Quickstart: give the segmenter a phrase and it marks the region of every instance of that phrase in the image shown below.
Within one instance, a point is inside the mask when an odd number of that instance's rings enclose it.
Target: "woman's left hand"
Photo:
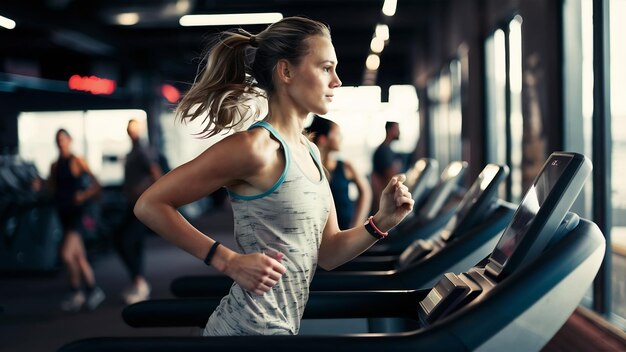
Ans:
[[[407,187],[403,183],[406,179],[405,174],[400,174],[393,177],[382,192],[380,199],[379,210],[374,217],[373,221],[382,231],[386,232],[394,227],[404,219],[406,215],[412,211],[414,203],[412,196]]]

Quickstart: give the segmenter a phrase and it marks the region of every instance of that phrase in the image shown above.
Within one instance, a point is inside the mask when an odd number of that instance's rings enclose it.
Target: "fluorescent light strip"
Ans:
[[[283,18],[283,14],[274,12],[275,13],[251,13],[229,14],[196,15],[186,15],[181,17],[179,21],[180,25],[185,26],[208,26],[231,25],[267,24],[277,22]]]
[[[14,29],[16,25],[16,22],[6,17],[0,15],[0,26],[9,29]]]

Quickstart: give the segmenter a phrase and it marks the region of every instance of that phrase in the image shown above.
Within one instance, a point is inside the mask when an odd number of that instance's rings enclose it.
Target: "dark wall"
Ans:
[[[428,79],[437,75],[442,66],[465,50],[467,54],[467,70],[462,87],[463,103],[463,158],[470,163],[469,175],[471,179],[476,177],[485,164],[485,105],[486,101],[484,84],[484,41],[494,30],[510,21],[517,13],[523,18],[522,31],[522,68],[523,72],[522,103],[524,122],[523,153],[523,190],[527,187],[549,154],[563,147],[562,130],[562,99],[561,1],[553,0],[451,0],[447,2],[439,2],[434,6],[428,39],[425,43],[417,43],[425,49],[418,51],[418,61],[415,66],[414,81],[419,91],[425,89]],[[422,131],[422,136],[428,135],[426,131]]]
[[[0,93],[0,106],[2,107],[0,110],[0,153],[7,154],[11,154],[16,152],[18,144],[17,137],[17,117],[19,113],[10,103],[10,95],[5,93]]]
[[[419,52],[420,58],[419,62],[416,66],[415,83],[420,91],[425,91],[428,80],[439,74],[441,68],[449,64],[452,59],[461,59],[463,73],[462,90],[463,112],[462,147],[462,158],[469,163],[468,179],[473,180],[480,172],[484,166],[485,162],[483,127],[484,123],[483,102],[483,74],[484,70],[483,57],[483,32],[485,15],[482,2],[478,1],[453,0],[449,2],[439,2],[433,6],[433,20],[430,24],[428,41],[422,46],[426,49]],[[420,97],[421,107],[427,108],[425,95]],[[421,145],[424,151],[430,143],[424,141]],[[428,136],[428,130],[422,130],[420,136]],[[427,116],[422,116],[422,122],[427,122]],[[427,123],[422,123],[423,129],[428,127]],[[424,110],[422,115],[427,114]]]

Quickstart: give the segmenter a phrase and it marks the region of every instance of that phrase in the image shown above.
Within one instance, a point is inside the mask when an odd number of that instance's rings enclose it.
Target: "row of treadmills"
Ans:
[[[330,272],[318,270],[311,284],[311,291],[303,319],[368,319],[369,332],[336,334],[331,331],[316,335],[221,337],[181,336],[143,337],[97,337],[75,341],[62,346],[60,351],[228,351],[268,349],[281,350],[318,351],[322,348],[349,351],[409,351],[426,350],[449,351],[538,351],[552,338],[579,304],[599,269],[605,250],[604,236],[595,224],[569,211],[591,172],[591,162],[582,154],[555,151],[547,160],[517,207],[497,197],[499,185],[508,177],[507,166],[488,164],[459,201],[449,201],[459,196],[459,180],[467,166],[465,162],[451,163],[440,175],[435,161],[420,159],[406,175],[416,202],[415,212],[394,229],[389,236],[352,261]],[[204,327],[209,316],[234,282],[227,276],[183,276],[173,281],[170,287],[176,299],[150,300],[127,306],[122,313],[125,322],[134,327]]]

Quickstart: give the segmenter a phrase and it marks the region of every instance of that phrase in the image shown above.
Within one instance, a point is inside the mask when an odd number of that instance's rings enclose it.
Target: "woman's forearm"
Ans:
[[[318,263],[320,267],[326,270],[331,270],[353,259],[371,247],[371,246],[379,240],[373,236],[366,230],[364,225],[362,224],[348,230],[340,231],[333,235],[329,236],[325,236],[320,248],[319,253]],[[395,225],[389,224],[384,221],[378,213],[373,220],[382,231],[386,232]]]
[[[166,240],[170,242],[194,256],[200,259],[204,259],[213,242],[205,235],[193,226],[179,213],[175,207],[167,204],[154,201],[140,197],[134,208],[134,212],[138,219],[155,232]]]

